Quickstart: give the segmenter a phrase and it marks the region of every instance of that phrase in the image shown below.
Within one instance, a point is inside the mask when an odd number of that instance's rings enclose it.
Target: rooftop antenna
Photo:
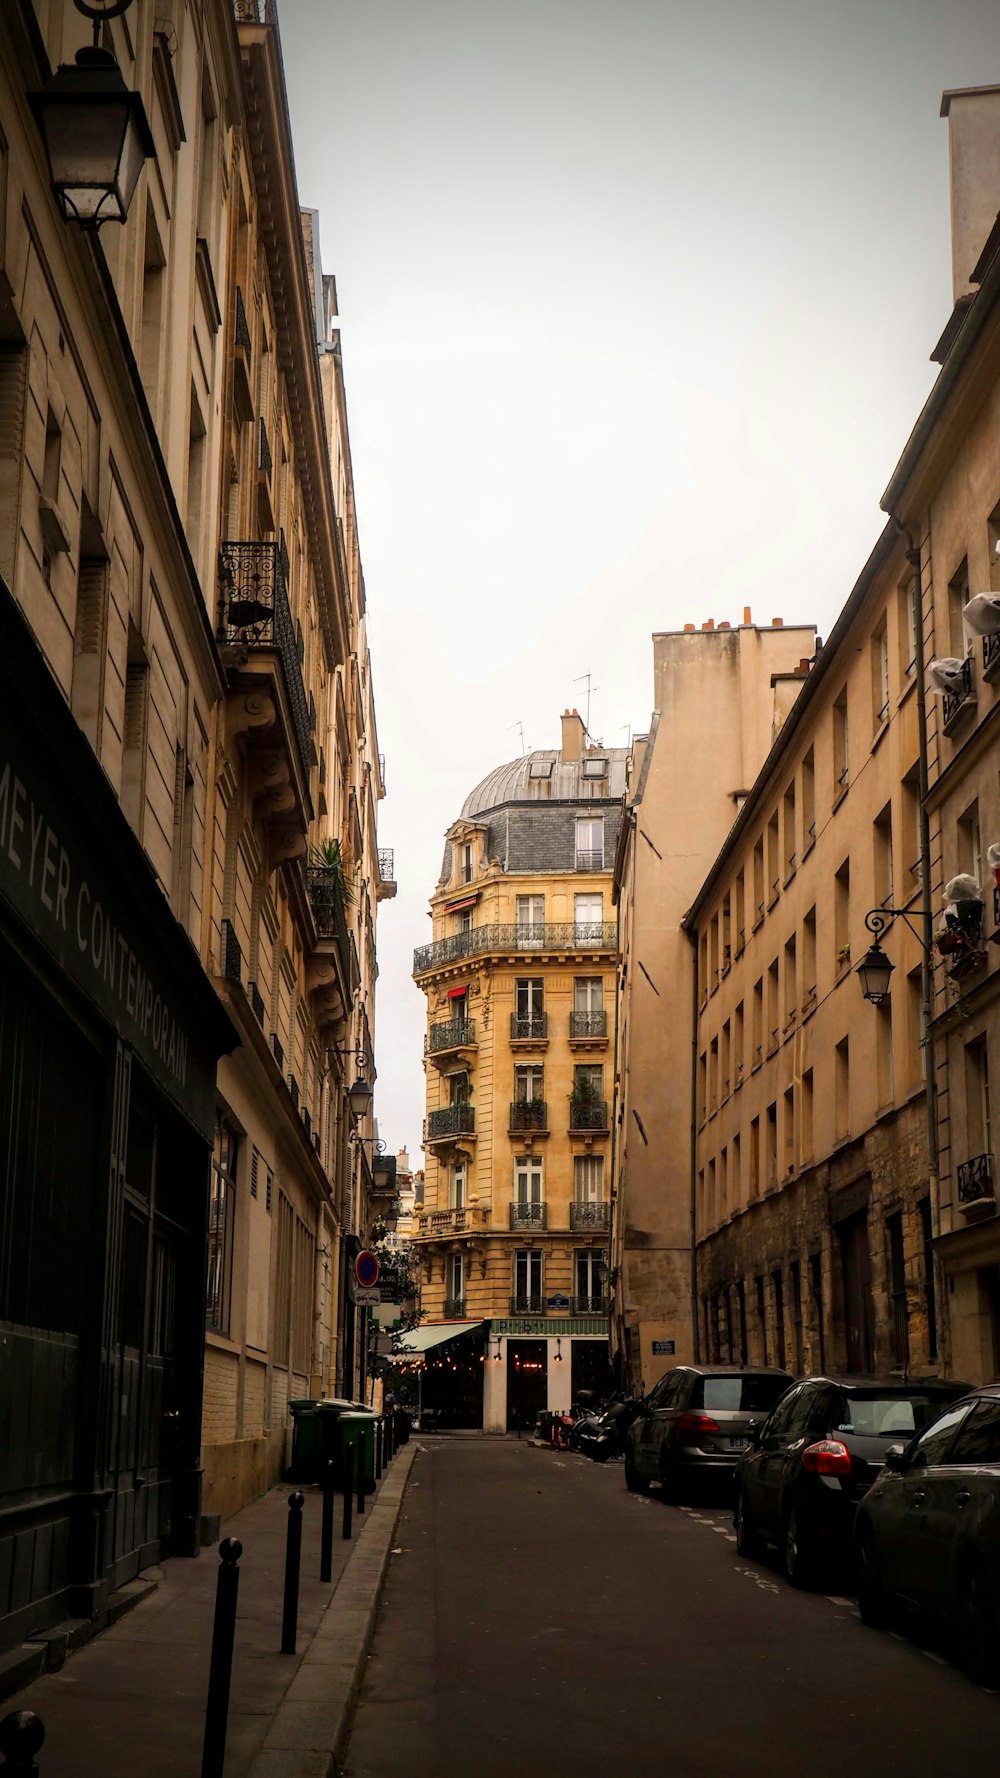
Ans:
[[[589,738],[590,732],[590,708],[592,692],[596,691],[600,688],[592,686],[592,675],[589,671],[574,679],[572,683],[580,683],[585,680],[587,684],[586,705],[586,730]]]
[[[622,726],[627,732],[627,747],[631,749],[632,733],[632,726],[630,722],[628,722]]]
[[[521,744],[522,757],[526,756],[526,749],[524,739],[524,730],[522,721],[518,720],[515,724],[511,725],[511,731],[515,729],[518,731]]]

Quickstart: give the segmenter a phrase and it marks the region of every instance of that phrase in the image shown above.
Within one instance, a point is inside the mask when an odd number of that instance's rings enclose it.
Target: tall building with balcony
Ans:
[[[611,898],[612,866],[620,828],[627,751],[591,743],[578,713],[565,712],[559,750],[539,751],[496,769],[473,790],[447,833],[443,869],[432,900],[433,939],[414,953],[414,977],[427,998],[425,1189],[411,1236],[423,1268],[423,1325],[409,1343],[423,1353],[422,1412],[428,1421],[501,1430],[528,1425],[540,1408],[566,1406],[576,1388],[606,1381],[608,1341],[608,1256],[614,988],[618,930]]]

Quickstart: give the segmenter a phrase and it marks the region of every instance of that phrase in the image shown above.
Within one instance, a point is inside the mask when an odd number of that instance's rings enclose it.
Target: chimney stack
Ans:
[[[971,275],[996,220],[1000,199],[1000,86],[986,86],[944,91],[940,114],[948,119],[949,141],[953,290],[953,301],[972,291]]]
[[[582,757],[585,739],[585,725],[576,708],[571,711],[567,708],[561,717],[562,729],[561,753],[563,761],[569,763],[578,762]]]

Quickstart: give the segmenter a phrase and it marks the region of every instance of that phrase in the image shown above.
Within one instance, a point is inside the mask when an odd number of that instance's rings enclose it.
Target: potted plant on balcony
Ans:
[[[356,898],[355,886],[348,876],[342,845],[338,839],[328,838],[319,843],[311,845],[308,854],[311,887],[314,904],[329,907],[335,905],[338,900],[342,906],[352,906]]]
[[[594,1124],[596,1109],[601,1103],[599,1091],[593,1079],[588,1075],[578,1075],[574,1081],[570,1101],[571,1127],[585,1128]]]

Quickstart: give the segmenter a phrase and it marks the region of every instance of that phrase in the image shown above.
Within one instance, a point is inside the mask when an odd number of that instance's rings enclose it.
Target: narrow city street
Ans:
[[[850,1599],[792,1591],[772,1563],[750,1563],[738,1557],[724,1504],[671,1508],[653,1491],[645,1498],[627,1494],[620,1463],[603,1467],[508,1439],[428,1438],[412,1470],[371,1657],[343,1767],[345,1778],[499,1778],[545,1772],[547,1777],[714,1778],[728,1769],[753,1778],[804,1770],[816,1778],[906,1778],[988,1769],[1000,1755],[1000,1697],[977,1690],[938,1647],[864,1628]]]

